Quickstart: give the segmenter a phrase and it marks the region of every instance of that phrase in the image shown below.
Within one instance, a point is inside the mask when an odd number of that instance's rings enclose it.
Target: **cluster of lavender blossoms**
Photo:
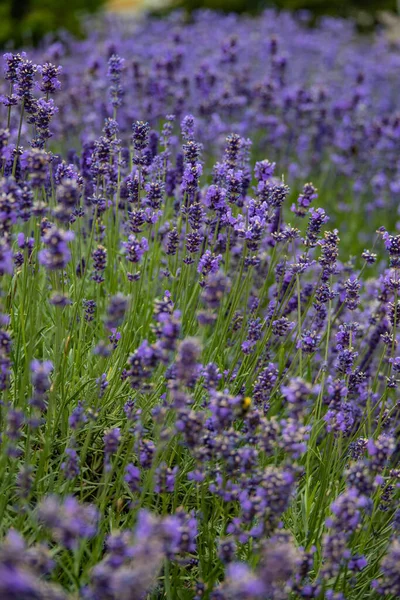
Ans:
[[[178,12],[161,21],[149,18],[125,23],[110,17],[95,24],[85,42],[62,35],[59,41],[29,53],[5,53],[0,107],[0,597],[6,600],[175,600],[394,599],[400,597],[400,451],[398,434],[400,367],[400,236],[393,229],[393,213],[400,191],[398,84],[399,53],[379,32],[368,43],[355,34],[353,24],[326,18],[316,29],[306,29],[307,14],[295,17],[270,11],[256,18],[199,13],[187,24]]]

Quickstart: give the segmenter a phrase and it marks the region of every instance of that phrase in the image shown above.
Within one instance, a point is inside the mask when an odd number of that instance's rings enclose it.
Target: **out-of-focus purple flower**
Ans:
[[[69,418],[69,425],[73,431],[78,429],[86,423],[88,419],[84,406],[82,402],[78,402],[78,404],[71,414]]]
[[[105,459],[106,464],[108,464],[110,460],[110,457],[116,453],[118,449],[121,439],[121,432],[120,428],[116,427],[117,428],[110,429],[105,432],[103,438],[104,445]]]
[[[114,54],[109,58],[108,65],[108,70],[107,74],[111,82],[111,85],[109,91],[112,106],[115,108],[120,107],[122,103],[122,99],[124,91],[121,85],[121,74],[123,70],[125,60],[116,54]]]
[[[25,151],[20,158],[20,165],[26,172],[33,187],[40,187],[45,183],[48,175],[49,155],[44,151],[38,148],[32,148],[32,149]]]
[[[121,294],[118,294],[110,299],[110,303],[107,310],[107,314],[105,323],[109,329],[115,329],[119,327],[123,322],[128,305],[128,301],[126,297]]]
[[[160,358],[160,354],[155,345],[150,345],[147,340],[144,340],[134,353],[128,358],[129,369],[126,374],[130,378],[131,386],[136,389],[140,387],[144,389],[146,380],[151,376],[150,368],[156,365]]]
[[[14,267],[13,260],[13,254],[11,249],[6,240],[0,240],[0,276],[7,274],[12,275]]]
[[[385,597],[390,596],[396,597],[400,595],[400,579],[399,575],[400,553],[400,541],[398,538],[394,538],[389,547],[388,552],[382,560],[380,565],[381,575],[378,580],[373,581],[373,586],[378,594]]]
[[[161,463],[156,469],[154,477],[155,481],[154,490],[157,493],[173,493],[175,488],[175,484],[176,476],[179,469],[178,465],[172,468],[168,467],[165,463]]]
[[[199,376],[199,363],[197,362],[201,352],[201,348],[197,339],[191,338],[187,338],[180,343],[178,350],[178,355],[176,363],[176,375],[178,380],[184,384],[189,385],[198,374]]]
[[[31,379],[34,390],[33,396],[30,401],[31,404],[43,411],[46,407],[47,393],[50,388],[51,382],[49,377],[54,368],[52,361],[40,361],[36,359],[31,362],[30,368],[31,370]]]
[[[95,379],[99,389],[99,397],[102,398],[106,390],[109,385],[109,381],[107,379],[107,375],[106,373],[102,373],[102,374],[99,378]]]
[[[98,514],[97,510],[92,504],[80,504],[73,496],[69,496],[64,499],[59,498],[55,496],[50,496],[41,501],[39,506],[38,513],[39,520],[50,530],[54,539],[66,548],[72,550],[76,549],[83,538],[90,538],[95,535],[97,530]]]
[[[241,347],[244,354],[248,354],[252,353],[257,342],[261,339],[262,335],[262,330],[263,324],[260,318],[258,317],[255,319],[250,319],[248,325],[246,340],[242,343]]]
[[[193,116],[189,114],[184,117],[181,123],[181,130],[182,136],[185,141],[189,141],[193,140],[194,136],[194,134],[195,120]]]
[[[140,484],[141,474],[139,468],[132,464],[128,464],[125,470],[124,480],[127,484],[129,488],[132,493],[138,492],[140,489]]]
[[[24,465],[20,470],[17,475],[16,480],[17,491],[19,496],[20,497],[25,499],[29,497],[32,488],[33,482],[33,467],[29,465]]]
[[[163,529],[169,541],[170,548],[168,553],[172,555],[177,554],[194,553],[196,550],[196,540],[198,533],[198,529],[197,520],[193,512],[187,513],[182,509],[180,508],[171,516],[165,518],[163,522]]]
[[[375,471],[380,471],[384,469],[390,456],[393,454],[396,446],[393,436],[385,434],[382,434],[374,440],[372,439],[368,440],[367,449],[370,456],[370,468]]]
[[[80,463],[78,454],[75,448],[67,448],[65,451],[65,457],[64,462],[60,465],[64,475],[67,479],[72,480],[77,477],[80,473]]]
[[[241,598],[248,598],[252,600],[256,600],[264,598],[265,589],[262,582],[246,563],[233,562],[226,567],[226,579],[220,588],[216,588],[216,594],[221,590],[222,594],[221,599],[227,599],[238,600]],[[214,594],[214,598],[219,599]]]
[[[45,234],[42,239],[47,248],[39,252],[39,260],[47,269],[52,270],[64,269],[70,260],[71,258],[71,253],[67,243],[74,239],[74,233],[71,231],[66,231],[60,230],[55,227],[51,227]]]

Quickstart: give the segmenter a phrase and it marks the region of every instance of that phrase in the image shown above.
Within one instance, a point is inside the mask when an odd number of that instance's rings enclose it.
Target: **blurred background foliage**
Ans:
[[[35,44],[47,33],[54,33],[62,29],[67,30],[78,36],[82,34],[80,23],[82,15],[90,13],[102,8],[116,9],[121,7],[125,10],[136,9],[143,5],[147,9],[152,7],[151,0],[92,0],[0,0],[0,48],[10,48],[25,45]],[[370,26],[374,23],[377,14],[383,11],[399,12],[400,0],[160,0],[156,0],[155,5],[158,13],[177,6],[185,9],[189,12],[202,8],[214,9],[226,11],[248,12],[255,13],[265,8],[273,6],[279,9],[298,10],[307,9],[316,17],[325,14],[336,15],[344,17],[350,16],[357,19],[359,23]]]
[[[378,13],[382,11],[396,11],[398,7],[398,0],[180,0],[180,5],[190,10],[198,9],[202,7],[211,8],[215,8],[221,10],[229,10],[255,12],[264,8],[273,6],[280,9],[295,10],[307,9],[317,16],[325,14],[335,15],[345,17],[363,13],[373,17]]]
[[[76,35],[82,34],[80,23],[81,16],[95,11],[102,7],[108,0],[0,0],[0,47],[10,47],[28,44],[35,44],[47,33],[58,31],[62,29],[70,31]]]

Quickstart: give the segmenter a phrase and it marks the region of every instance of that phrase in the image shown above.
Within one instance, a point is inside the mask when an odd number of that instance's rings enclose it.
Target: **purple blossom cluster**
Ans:
[[[397,90],[398,53],[378,31],[367,45],[351,24],[326,18],[316,29],[306,28],[306,17],[268,11],[257,17],[234,17],[201,12],[188,24],[178,12],[164,18],[122,22],[106,16],[82,42],[66,36],[31,53],[5,53],[1,87],[0,177],[0,597],[7,599],[143,600],[149,597],[222,600],[350,599],[400,596],[400,516],[399,388],[400,380],[400,237],[386,219],[399,193]],[[379,221],[370,226],[366,214]]]

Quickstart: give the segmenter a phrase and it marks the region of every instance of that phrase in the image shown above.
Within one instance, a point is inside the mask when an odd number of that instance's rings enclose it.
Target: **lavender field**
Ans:
[[[47,40],[39,47],[4,53],[0,87],[0,600],[355,600],[400,597],[400,347],[400,213],[400,44],[389,43],[383,32],[360,36],[351,22],[327,17],[311,29],[306,16],[268,11],[256,17],[199,12],[189,20],[179,11],[164,18],[105,16],[87,21],[87,37],[80,41],[61,31],[58,41]]]

